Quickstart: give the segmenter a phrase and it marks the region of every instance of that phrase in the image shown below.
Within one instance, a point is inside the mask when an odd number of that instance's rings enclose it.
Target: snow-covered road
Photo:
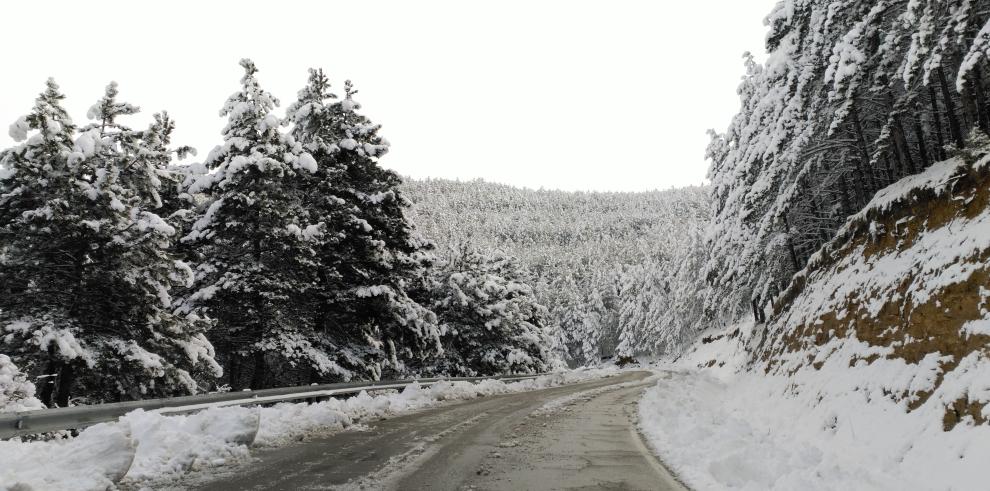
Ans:
[[[257,453],[250,463],[220,469],[208,478],[201,476],[182,482],[179,486],[206,489],[647,489],[652,490],[683,489],[643,444],[636,430],[636,404],[652,374],[647,372],[633,372],[614,377],[542,390],[482,398],[421,411],[368,424],[362,428]]]

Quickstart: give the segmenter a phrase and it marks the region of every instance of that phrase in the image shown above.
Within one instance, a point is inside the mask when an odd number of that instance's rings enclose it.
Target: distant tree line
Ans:
[[[554,365],[545,312],[513,260],[464,248],[439,260],[407,219],[398,176],[377,163],[389,148],[377,125],[361,114],[349,81],[338,99],[322,71],[315,69],[282,120],[273,113],[280,102],[259,86],[255,64],[244,59],[241,86],[225,103],[220,114],[228,119],[221,142],[200,165],[173,165],[172,160],[193,150],[171,144],[174,123],[167,113],[157,113],[148,129],[130,129],[121,121],[139,108],[119,101],[115,83],[87,113],[90,123],[78,127],[64,109],[58,86],[50,79],[30,112],[10,126],[16,145],[0,152],[0,347],[9,379],[18,381],[19,394],[33,381],[43,404],[52,406],[231,389],[429,374],[467,375],[547,371]]]
[[[413,203],[412,215],[424,234],[440,246],[438,253],[455,253],[460,243],[469,243],[480,251],[502,251],[518,259],[540,303],[546,306],[555,347],[572,365],[593,364],[617,354],[650,355],[672,355],[692,341],[699,330],[705,329],[702,305],[704,283],[701,279],[704,233],[710,214],[710,191],[706,186],[651,192],[572,192],[524,189],[477,180],[465,182],[431,179],[406,181],[401,188]]]

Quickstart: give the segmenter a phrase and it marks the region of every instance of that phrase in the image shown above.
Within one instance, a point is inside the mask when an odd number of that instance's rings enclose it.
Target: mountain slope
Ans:
[[[559,342],[573,364],[589,363],[620,349],[623,353],[656,354],[673,345],[694,340],[694,331],[680,327],[693,324],[687,320],[699,316],[692,301],[677,302],[676,316],[661,315],[673,299],[692,296],[690,289],[679,288],[678,277],[698,278],[701,236],[709,214],[709,188],[697,187],[641,193],[571,192],[524,189],[481,181],[407,180],[402,192],[413,204],[411,216],[421,233],[438,244],[441,255],[463,243],[482,250],[498,250],[515,257],[531,273],[529,279],[541,303],[547,306],[558,331]]]

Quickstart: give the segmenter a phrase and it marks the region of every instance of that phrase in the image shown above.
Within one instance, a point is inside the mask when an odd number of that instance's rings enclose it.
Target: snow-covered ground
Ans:
[[[736,369],[747,359],[743,346],[754,326],[741,324],[739,335],[702,344],[676,363],[657,366],[670,372],[645,394],[640,405],[640,428],[663,461],[693,489],[799,489],[968,490],[987,489],[987,464],[990,460],[990,425],[960,425],[950,431],[943,431],[940,415],[928,410],[905,411],[906,402],[894,402],[881,393],[881,384],[893,377],[912,376],[913,371],[894,362],[842,366],[837,357],[818,369],[799,370],[790,377]],[[697,368],[712,360],[720,360],[709,368]]]
[[[354,397],[311,404],[286,403],[264,408],[233,407],[213,408],[189,415],[164,415],[154,412],[134,411],[117,422],[92,426],[71,439],[39,442],[0,441],[0,490],[103,490],[123,478],[123,482],[137,486],[160,484],[195,470],[250,458],[250,450],[246,442],[254,441],[253,446],[271,446],[294,442],[306,435],[339,431],[361,422],[437,405],[447,401],[546,388],[616,374],[616,369],[592,369],[566,372],[510,383],[490,379],[474,384],[466,382],[444,382],[425,387],[413,383],[402,390],[372,395],[363,392]]]

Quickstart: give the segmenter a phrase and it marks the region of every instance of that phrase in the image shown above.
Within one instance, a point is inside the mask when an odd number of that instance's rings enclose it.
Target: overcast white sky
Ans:
[[[238,88],[240,57],[250,57],[259,65],[261,83],[288,105],[305,82],[307,67],[324,67],[339,89],[345,77],[355,81],[365,113],[381,124],[393,147],[382,164],[410,177],[480,178],[522,186],[582,190],[648,190],[702,183],[707,170],[704,154],[707,127],[723,130],[739,106],[735,91],[742,73],[742,52],[762,53],[766,29],[761,22],[776,0],[530,1],[212,1],[92,1],[5,2],[0,9],[5,22],[0,31],[4,71],[0,94],[0,129],[28,111],[47,76],[54,76],[68,97],[67,106],[78,123],[111,79],[120,83],[122,99],[142,107],[144,116],[131,118],[131,126],[143,126],[152,113],[166,108],[178,122],[175,143],[194,145],[203,157],[219,140],[224,121],[217,114],[225,98]],[[1,132],[0,147],[13,143],[5,131]]]

